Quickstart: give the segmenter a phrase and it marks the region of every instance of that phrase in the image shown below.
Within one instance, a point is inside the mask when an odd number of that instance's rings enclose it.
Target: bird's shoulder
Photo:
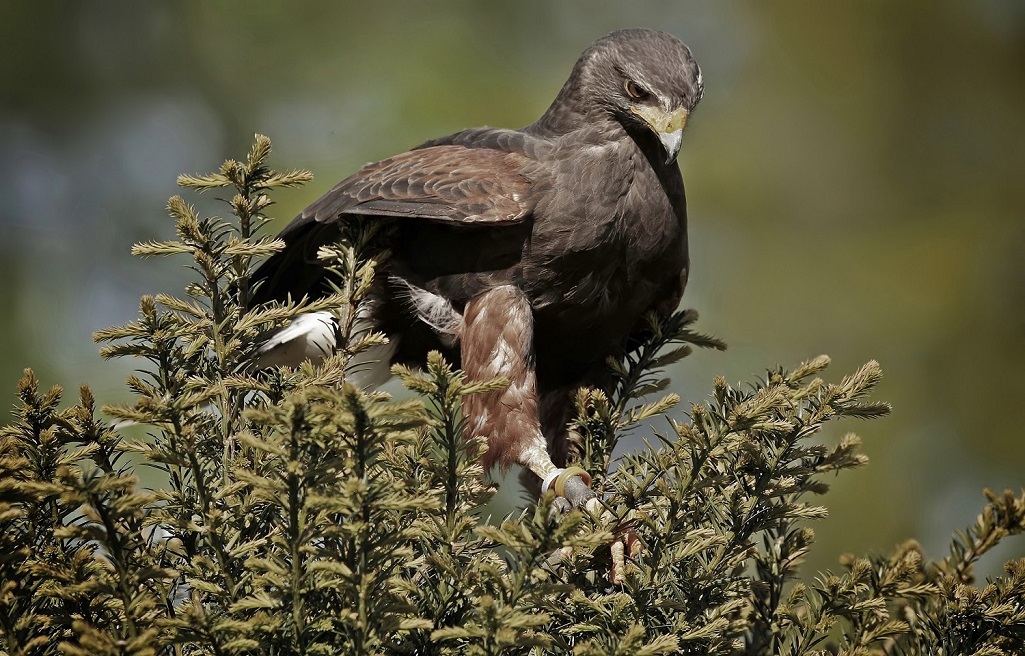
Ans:
[[[429,140],[413,149],[414,151],[446,146],[457,146],[476,151],[489,151],[511,155],[525,162],[529,160],[545,160],[552,156],[553,140],[533,134],[526,130],[489,127],[485,126],[463,130],[446,136]]]

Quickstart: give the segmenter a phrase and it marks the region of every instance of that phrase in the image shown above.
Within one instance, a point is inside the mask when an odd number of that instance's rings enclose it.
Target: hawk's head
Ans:
[[[578,61],[574,77],[581,81],[580,98],[585,102],[595,103],[627,128],[650,130],[657,137],[665,152],[667,164],[674,161],[679,151],[683,132],[689,116],[703,96],[703,83],[700,69],[687,46],[669,33],[648,29],[627,29],[614,32],[594,42]]]

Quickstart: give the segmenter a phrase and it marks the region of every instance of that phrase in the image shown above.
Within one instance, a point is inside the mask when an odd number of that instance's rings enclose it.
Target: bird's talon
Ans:
[[[627,528],[617,534],[615,540],[610,546],[611,564],[610,563],[609,581],[614,585],[621,585],[625,580],[628,565],[626,560],[627,554],[631,560],[636,559],[643,552],[643,546],[637,534],[631,529]]]
[[[583,485],[589,489],[592,481],[590,474],[585,470],[577,466],[570,466],[560,471],[552,483],[552,487],[558,496],[566,496],[565,489],[566,484],[574,477],[579,478]]]
[[[623,542],[617,539],[610,545],[611,561],[609,579],[613,585],[621,585],[625,579],[625,546]]]
[[[575,465],[564,469],[558,469],[551,472],[544,480],[541,488],[542,494],[549,489],[553,489],[558,498],[567,500],[572,508],[584,508],[593,514],[600,509],[595,493],[590,489],[591,477],[585,470]]]
[[[569,501],[573,508],[581,508],[590,509],[589,504],[593,505],[598,503],[595,493],[585,483],[579,476],[573,476],[566,481],[563,487],[564,494],[562,495]]]

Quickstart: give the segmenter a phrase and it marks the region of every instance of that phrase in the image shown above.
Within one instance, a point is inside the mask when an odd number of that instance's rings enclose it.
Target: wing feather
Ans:
[[[451,144],[442,144],[410,151],[367,165],[341,182],[305,210],[296,221],[332,222],[344,214],[375,215],[394,217],[420,217],[435,221],[459,224],[511,225],[524,220],[530,213],[530,182],[521,172],[527,158],[517,153]]]
[[[265,262],[255,276],[263,281],[254,296],[254,303],[291,294],[295,299],[309,293],[323,277],[323,269],[316,257],[317,248],[336,237],[332,225],[345,215],[361,215],[403,219],[418,219],[443,225],[485,228],[523,225],[534,210],[538,195],[531,192],[532,180],[525,172],[536,166],[535,155],[542,150],[536,139],[517,131],[485,128],[466,131],[427,143],[418,148],[365,166],[338,184],[302,212],[279,235],[289,246]]]

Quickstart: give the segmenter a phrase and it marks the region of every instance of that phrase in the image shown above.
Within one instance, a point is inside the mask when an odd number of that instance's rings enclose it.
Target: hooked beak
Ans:
[[[660,108],[649,105],[639,105],[631,107],[631,111],[643,120],[653,131],[663,146],[667,156],[666,165],[676,161],[682,142],[682,135],[685,128],[689,113],[684,107],[668,112]]]
[[[666,151],[667,157],[665,164],[670,164],[676,160],[682,143],[682,139],[683,127],[674,131],[658,133],[658,136]]]

